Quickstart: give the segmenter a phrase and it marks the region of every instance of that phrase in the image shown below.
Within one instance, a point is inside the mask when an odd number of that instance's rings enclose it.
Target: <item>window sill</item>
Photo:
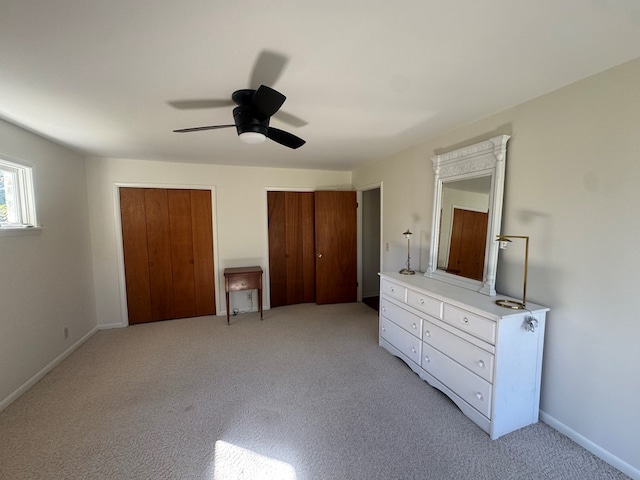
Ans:
[[[42,231],[42,227],[2,227],[0,230],[0,237],[9,236],[19,236],[40,234]]]

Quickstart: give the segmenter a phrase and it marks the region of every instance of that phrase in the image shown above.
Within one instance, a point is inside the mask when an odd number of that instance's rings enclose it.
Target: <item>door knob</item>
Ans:
[[[318,253],[317,256],[318,258],[322,258],[323,254],[322,256],[322,253]]]

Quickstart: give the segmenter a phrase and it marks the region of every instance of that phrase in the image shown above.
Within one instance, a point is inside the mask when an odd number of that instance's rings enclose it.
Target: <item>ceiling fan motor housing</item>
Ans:
[[[262,120],[255,119],[252,109],[248,106],[242,105],[234,108],[233,112],[234,120],[238,134],[249,132],[257,132],[267,137],[269,124],[269,118]]]

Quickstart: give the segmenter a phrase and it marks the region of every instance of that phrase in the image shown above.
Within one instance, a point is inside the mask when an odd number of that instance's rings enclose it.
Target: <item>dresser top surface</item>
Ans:
[[[489,296],[451,284],[423,276],[422,274],[406,275],[394,272],[380,272],[379,276],[409,288],[425,291],[429,295],[440,300],[463,308],[476,310],[480,313],[488,314],[496,318],[503,318],[521,314],[528,311],[533,312],[549,311],[548,307],[528,302],[525,310],[512,309],[496,305],[495,301],[499,299],[518,300],[514,298],[499,294],[495,296]]]

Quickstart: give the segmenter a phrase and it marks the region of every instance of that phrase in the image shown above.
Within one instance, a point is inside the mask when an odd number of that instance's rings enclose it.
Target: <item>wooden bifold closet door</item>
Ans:
[[[271,307],[302,303],[315,302],[315,289],[314,216],[314,192],[289,192],[269,191],[268,197],[269,251]]]
[[[215,314],[211,192],[207,190],[160,189],[142,188],[120,188],[120,201],[128,313],[130,324],[178,318]]]
[[[346,191],[291,192],[272,191],[268,193],[270,297],[272,307],[301,303],[315,302],[319,304],[353,302],[357,300],[356,192]]]

